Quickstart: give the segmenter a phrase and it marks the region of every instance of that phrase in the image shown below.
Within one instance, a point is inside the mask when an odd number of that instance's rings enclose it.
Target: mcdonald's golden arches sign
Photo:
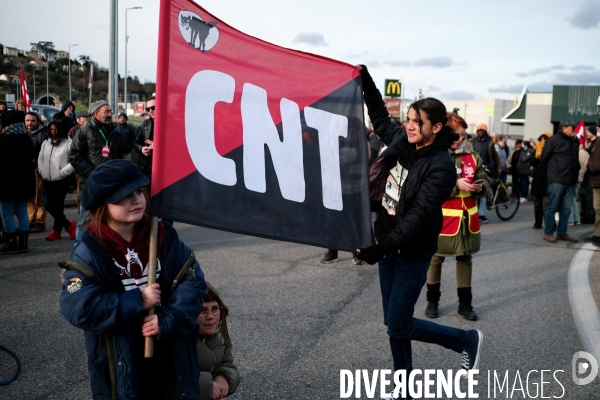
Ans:
[[[385,92],[384,96],[389,97],[401,97],[401,82],[398,80],[386,79],[385,82]]]

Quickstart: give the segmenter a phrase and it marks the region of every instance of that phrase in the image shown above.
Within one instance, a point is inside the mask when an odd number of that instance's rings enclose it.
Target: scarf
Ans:
[[[144,215],[142,219],[135,224],[131,241],[127,241],[106,224],[91,223],[88,230],[92,236],[102,243],[110,255],[121,279],[125,290],[130,290],[136,288],[142,289],[147,286],[148,276],[149,246],[149,240],[151,225],[149,215]],[[167,230],[159,223],[159,235],[158,248],[160,249]],[[161,272],[161,261],[162,257],[159,250],[157,257],[158,261],[157,270],[157,280]]]
[[[20,123],[15,123],[3,128],[2,133],[3,135],[18,134],[28,134],[28,132],[23,122],[18,122]]]

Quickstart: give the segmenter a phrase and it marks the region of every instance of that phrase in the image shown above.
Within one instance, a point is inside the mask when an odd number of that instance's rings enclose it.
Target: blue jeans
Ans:
[[[482,197],[477,199],[478,207],[478,215],[481,216],[485,216],[485,211],[487,207],[486,205],[487,201],[486,196]]]
[[[578,197],[578,193],[581,186],[581,182],[575,183],[575,187],[573,192],[573,196],[571,209],[571,213],[568,220],[569,223],[577,223],[581,222],[580,209],[579,210]]]
[[[2,217],[4,228],[4,232],[11,233],[16,231],[16,228],[14,220],[14,215],[17,215],[18,228],[22,231],[29,231],[29,219],[27,211],[28,199],[17,201],[0,201],[0,213]]]
[[[408,375],[412,369],[412,355],[411,344],[412,340],[437,344],[456,352],[462,352],[469,343],[469,336],[467,331],[450,327],[419,319],[413,318],[414,308],[426,279],[427,271],[430,264],[430,258],[423,260],[410,260],[399,255],[392,255],[385,258],[379,262],[379,269],[383,306],[384,322],[387,326],[393,360],[395,370],[406,370]]]
[[[496,169],[493,173],[493,178],[495,179],[500,178],[505,185],[507,182],[507,172],[503,170],[502,172],[498,173]]]
[[[519,174],[518,183],[519,185],[520,197],[527,199],[529,194],[529,185],[530,183],[528,174]]]
[[[569,185],[554,183],[548,183],[548,203],[546,208],[544,234],[553,235],[556,230],[558,234],[563,235],[567,233],[568,220],[571,212],[571,207],[575,188],[575,184],[569,184]],[[559,212],[559,216],[558,231],[556,226],[555,217],[555,212]]]
[[[88,212],[83,209],[83,206],[80,206],[79,213],[77,221],[76,237],[75,239],[74,246],[76,246],[81,240],[83,232],[83,227],[82,227],[84,219],[87,213]]]

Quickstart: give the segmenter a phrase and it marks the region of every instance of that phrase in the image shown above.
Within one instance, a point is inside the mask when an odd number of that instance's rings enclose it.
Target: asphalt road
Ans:
[[[234,346],[233,351],[243,379],[233,399],[340,399],[340,369],[360,370],[391,369],[392,363],[386,331],[383,325],[377,266],[353,266],[350,253],[340,253],[340,261],[329,265],[319,264],[324,249],[227,233],[176,223],[176,227],[184,241],[193,248],[207,277],[221,292],[230,309],[229,326]],[[475,389],[480,398],[535,398],[600,399],[600,376],[587,386],[575,386],[571,377],[573,354],[584,349],[574,324],[567,289],[567,275],[571,259],[582,244],[548,243],[542,241],[542,231],[532,229],[533,205],[527,202],[512,221],[502,222],[489,212],[490,223],[483,226],[482,251],[474,256],[473,303],[480,319],[471,323],[456,314],[457,303],[453,262],[447,259],[443,273],[439,323],[467,329],[480,328],[485,336],[478,384]],[[46,242],[43,234],[31,234],[29,253],[1,257],[0,262],[0,344],[14,351],[22,362],[21,374],[15,382],[0,389],[0,399],[90,399],[83,333],[66,322],[58,312],[60,285],[58,261],[68,258],[72,244],[69,240]],[[459,369],[459,355],[434,345],[413,342],[414,369]],[[598,301],[600,294],[600,255],[594,254],[590,268],[592,290]],[[5,352],[0,352],[0,380],[9,379],[15,365]],[[593,233],[590,225],[570,227],[570,234],[582,238]],[[414,315],[422,318],[426,304],[423,291]],[[506,383],[502,391],[493,384],[494,374]],[[68,209],[68,217],[75,218],[75,211]],[[549,371],[541,379],[541,369]]]

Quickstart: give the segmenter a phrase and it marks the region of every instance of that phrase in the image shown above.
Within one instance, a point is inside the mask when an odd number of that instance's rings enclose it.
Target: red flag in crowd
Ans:
[[[583,145],[584,149],[587,148],[587,139],[586,128],[584,120],[581,120],[577,126],[575,128],[575,132],[580,144]]]
[[[20,77],[21,91],[21,97],[26,106],[28,112],[32,111],[30,99],[28,93],[27,84],[25,78],[24,70],[22,68],[21,71]]]
[[[246,234],[349,251],[371,245],[371,234],[368,189],[368,165],[363,112],[362,82],[355,66],[320,56],[280,47],[245,34],[228,25],[190,0],[162,0],[160,13],[156,112],[153,147],[152,192],[156,214],[162,218]]]

